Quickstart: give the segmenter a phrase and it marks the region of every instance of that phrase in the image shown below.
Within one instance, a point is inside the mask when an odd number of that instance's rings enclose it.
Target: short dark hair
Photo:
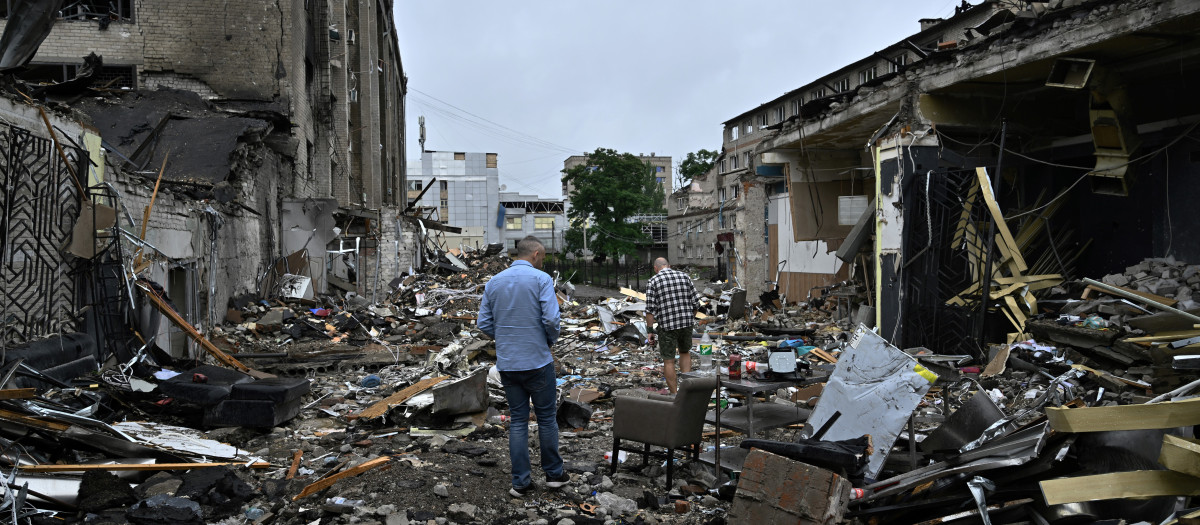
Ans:
[[[527,257],[533,255],[536,251],[540,249],[544,251],[544,245],[537,237],[530,235],[517,242],[517,257]]]

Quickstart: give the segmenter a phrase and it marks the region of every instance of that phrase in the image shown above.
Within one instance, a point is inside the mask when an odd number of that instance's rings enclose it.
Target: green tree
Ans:
[[[650,237],[642,232],[640,224],[626,219],[641,214],[665,214],[663,189],[656,181],[656,174],[653,167],[629,153],[619,153],[612,149],[598,148],[587,156],[587,162],[564,171],[563,181],[571,184],[573,189],[568,197],[571,203],[568,220],[571,226],[564,234],[564,242],[567,251],[580,255],[585,246],[593,253],[612,255],[635,254],[639,246],[651,242]]]
[[[720,152],[701,149],[700,151],[688,153],[684,160],[681,161],[677,167],[677,179],[676,189],[682,189],[691,184],[692,180],[697,177],[705,174],[712,168]]]

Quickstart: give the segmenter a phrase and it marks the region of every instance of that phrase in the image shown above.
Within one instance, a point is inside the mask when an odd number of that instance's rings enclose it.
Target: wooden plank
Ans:
[[[165,463],[143,464],[63,464],[23,465],[18,467],[21,471],[31,473],[74,472],[99,471],[153,471],[176,470],[188,470],[202,468],[246,466],[250,468],[267,468],[272,465],[267,462],[257,462],[249,464],[237,462],[222,462],[218,463]]]
[[[1154,335],[1148,336],[1132,337],[1123,339],[1123,341],[1132,343],[1155,342],[1168,342],[1200,336],[1200,330],[1182,330],[1180,331],[1171,331],[1158,333]]]
[[[1024,310],[1020,307],[1016,301],[1016,299],[1011,296],[1004,296],[1004,302],[1009,308],[1016,323],[1018,331],[1024,331],[1025,324],[1027,320],[1027,316]]]
[[[644,302],[646,301],[646,294],[627,288],[623,287],[620,289],[620,293],[624,294],[624,295],[638,299]]]
[[[994,358],[987,364],[979,377],[986,378],[991,377],[1005,372],[1007,362],[1012,348],[1010,345],[1004,345]]]
[[[1012,248],[1011,253],[1015,265],[1021,272],[1026,271],[1028,267],[1019,250],[1019,246],[1011,233],[995,199],[986,168],[978,167],[976,172],[982,192],[981,192],[988,209],[991,213],[997,230],[1007,246]]]
[[[1114,286],[1114,287],[1131,294],[1169,306],[1174,306],[1179,302],[1175,299],[1119,286]],[[1108,291],[1094,285],[1090,285],[1085,288],[1092,291],[1113,295]]]
[[[294,453],[292,462],[287,473],[285,477],[286,481],[294,478],[298,470],[303,453],[303,450],[297,449]]]
[[[168,317],[173,322],[198,343],[211,355],[220,362],[225,365],[245,373],[251,373],[251,369],[234,358],[222,351],[209,341],[201,334],[177,312],[163,301],[155,292],[142,282],[138,282],[137,286],[158,310]],[[274,377],[259,372],[254,377]]]
[[[36,388],[21,388],[19,389],[8,389],[0,390],[0,400],[13,399],[28,399],[36,396]]]
[[[354,476],[383,465],[390,461],[390,457],[384,456],[364,462],[364,463],[320,480],[307,486],[298,494],[291,499],[295,501],[313,494],[331,486],[342,479]]]
[[[824,350],[819,348],[815,348],[809,352],[828,363],[835,364],[838,362],[837,358],[833,356]]]
[[[375,418],[384,416],[390,408],[403,403],[414,396],[421,393],[439,383],[450,378],[450,376],[441,376],[420,381],[395,393],[363,410],[357,416],[361,418]]]
[[[1051,427],[1055,430],[1069,432],[1091,432],[1117,430],[1161,429],[1200,424],[1200,397],[1184,400],[1151,404],[1129,405],[1068,409],[1057,407],[1049,407],[1045,409]]]
[[[1062,278],[1061,274],[1039,274],[1034,275],[1007,277],[998,277],[993,280],[998,284],[1004,285],[1017,283],[1028,284],[1051,281],[1057,281],[1061,282]]]
[[[169,151],[164,157],[162,165],[158,174],[156,182],[148,205],[144,208],[144,212],[139,239],[145,241],[148,224],[157,195],[169,156]],[[137,256],[134,263],[135,273],[140,270],[141,262],[143,258],[144,247],[139,247]]]
[[[1200,478],[1200,440],[1184,438],[1168,434],[1164,438],[1159,457],[1159,463],[1171,470]]]
[[[18,423],[29,427],[59,432],[66,431],[71,425],[55,421],[47,421],[2,409],[0,409],[0,419]]]
[[[1046,480],[1039,483],[1047,505],[1114,499],[1133,498],[1145,498],[1161,496],[1200,496],[1200,479],[1173,471],[1131,471],[1070,478]]]

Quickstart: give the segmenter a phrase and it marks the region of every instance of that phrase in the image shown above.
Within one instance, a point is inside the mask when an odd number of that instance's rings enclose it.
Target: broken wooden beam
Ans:
[[[29,427],[59,432],[65,431],[72,425],[56,421],[48,421],[36,418],[2,409],[0,409],[0,420],[4,420],[20,424]]]
[[[6,389],[0,390],[0,400],[15,399],[28,399],[36,396],[36,388],[20,388],[18,389]]]
[[[303,453],[303,450],[297,449],[294,453],[292,462],[287,473],[285,477],[286,481],[294,478],[298,470]]]
[[[153,471],[176,470],[189,470],[201,468],[228,467],[268,468],[272,465],[267,462],[244,463],[238,462],[219,462],[217,463],[164,463],[132,464],[128,463],[120,464],[59,464],[23,465],[16,467],[24,472],[33,473],[104,471]]]
[[[429,378],[418,382],[395,393],[363,410],[358,415],[359,418],[371,419],[384,416],[392,407],[399,405],[416,395],[421,393],[439,383],[450,378],[450,376],[440,376],[442,377]]]
[[[1071,409],[1056,407],[1046,407],[1046,415],[1053,430],[1069,432],[1090,432],[1172,428],[1200,424],[1200,397],[1185,400],[1148,404],[1096,407],[1087,407]]]
[[[169,305],[164,302],[151,288],[142,282],[138,282],[137,286],[157,309],[161,312],[199,344],[211,355],[220,362],[225,365],[260,379],[275,376],[257,371],[251,369],[236,359],[222,351],[206,338]]]
[[[1159,463],[1171,470],[1200,478],[1200,440],[1179,437],[1167,433],[1164,437],[1159,457]]]
[[[1046,480],[1039,483],[1047,505],[1127,498],[1146,498],[1162,496],[1200,496],[1200,478],[1171,471],[1130,471],[1078,477]]]
[[[391,458],[386,456],[370,460],[341,472],[332,475],[306,486],[301,492],[291,499],[295,501],[313,494],[331,486],[341,479],[352,477],[388,463]]]

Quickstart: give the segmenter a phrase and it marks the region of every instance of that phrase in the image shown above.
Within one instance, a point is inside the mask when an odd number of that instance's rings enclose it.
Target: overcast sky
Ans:
[[[500,182],[510,191],[560,197],[560,171],[567,156],[606,147],[622,152],[670,155],[676,165],[689,151],[720,148],[722,122],[919,31],[919,18],[951,17],[960,0],[760,0],[736,1],[694,0],[526,0],[507,2],[492,0],[395,0],[400,51],[407,79],[408,162],[419,162],[418,116],[425,116],[428,150],[499,153]]]

